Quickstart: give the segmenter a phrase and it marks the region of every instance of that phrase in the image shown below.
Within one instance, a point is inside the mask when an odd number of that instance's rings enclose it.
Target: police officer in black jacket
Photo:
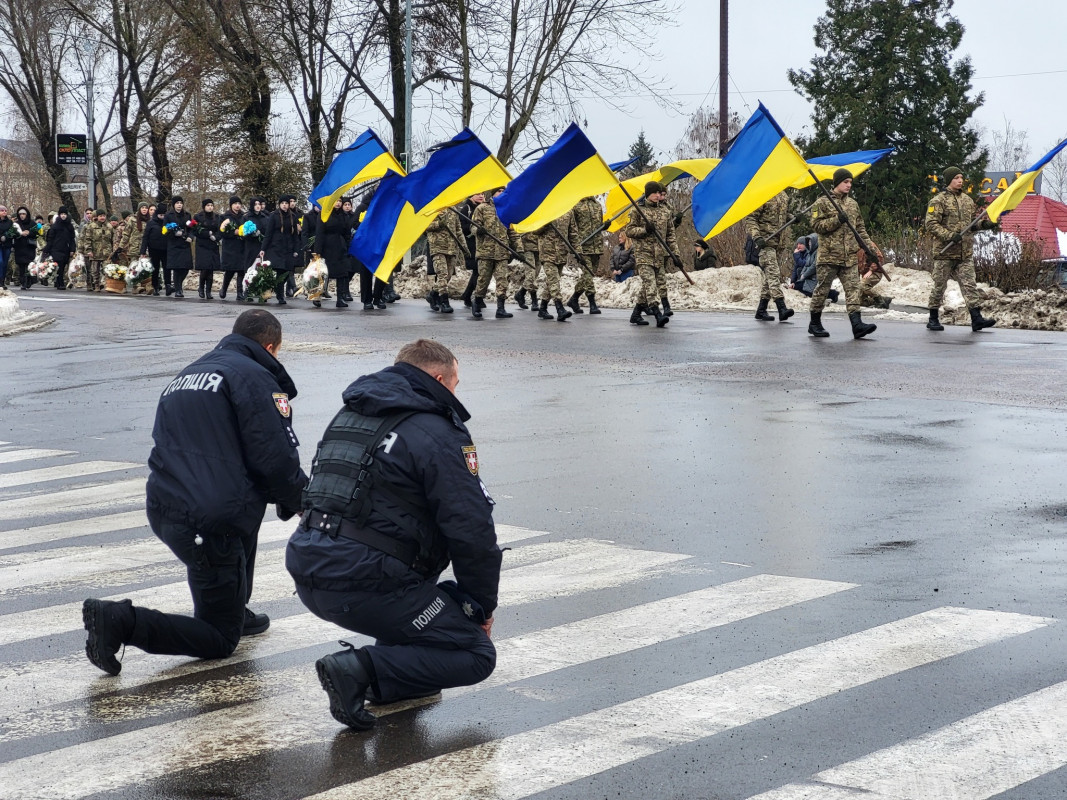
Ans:
[[[147,515],[153,531],[186,566],[196,616],[188,617],[135,606],[128,600],[117,602],[88,599],[83,603],[83,620],[88,633],[86,652],[92,664],[115,676],[122,668],[114,654],[127,643],[150,653],[186,655],[204,659],[225,658],[233,652],[242,636],[265,632],[270,619],[248,609],[259,528],[268,503],[275,503],[279,516],[286,520],[298,512],[307,478],[300,466],[290,402],[297,392],[291,378],[275,357],[281,344],[281,324],[267,310],[257,309],[240,314],[232,331],[216,348],[183,370],[163,391],[157,408],[147,486]]]
[[[286,566],[296,582],[299,598],[317,616],[377,640],[373,646],[346,649],[319,659],[316,666],[334,718],[357,731],[371,728],[376,718],[363,707],[366,699],[379,703],[432,695],[445,688],[478,683],[492,673],[497,655],[489,637],[497,601],[501,556],[492,519],[493,502],[481,480],[476,449],[464,424],[470,416],[455,395],[459,367],[452,353],[441,344],[425,339],[403,346],[393,366],[355,380],[343,393],[344,406],[327,428],[317,452],[299,526],[287,545]],[[436,582],[451,560],[456,581]]]

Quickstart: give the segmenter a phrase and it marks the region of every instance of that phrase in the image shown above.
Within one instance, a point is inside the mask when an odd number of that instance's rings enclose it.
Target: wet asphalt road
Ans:
[[[806,315],[793,324],[759,324],[748,315],[678,312],[666,329],[634,328],[619,309],[558,324],[519,310],[511,321],[431,315],[422,301],[406,299],[384,312],[313,310],[298,300],[281,310],[285,338],[280,356],[301,390],[293,406],[305,464],[349,381],[391,363],[400,345],[420,336],[439,338],[460,357],[459,395],[470,411],[483,476],[497,503],[496,522],[533,530],[532,543],[608,542],[615,548],[689,556],[683,562],[576,594],[550,590],[498,613],[495,637],[513,637],[761,574],[856,584],[849,590],[604,659],[390,715],[369,738],[337,730],[325,737],[287,740],[283,725],[276,746],[244,751],[241,703],[225,693],[152,716],[138,714],[158,693],[211,680],[254,684],[260,674],[311,667],[326,645],[300,647],[139,688],[104,682],[88,663],[70,667],[64,680],[86,686],[86,696],[51,704],[49,679],[33,683],[45,716],[89,708],[86,724],[27,735],[0,731],[0,798],[33,795],[4,793],[4,770],[52,762],[83,778],[69,796],[101,798],[300,798],[435,756],[502,739],[942,607],[1008,612],[1056,622],[710,735],[703,735],[532,794],[538,797],[748,798],[897,744],[1067,679],[1067,617],[1066,336],[1056,333],[952,328],[935,335],[916,323],[884,322],[869,340],[852,341],[844,315],[827,315],[831,339],[815,341],[805,333]],[[19,447],[77,451],[77,459],[146,463],[156,397],[173,375],[226,334],[240,308],[231,303],[91,296],[34,290],[23,307],[54,313],[60,322],[39,333],[0,340],[4,403],[0,407],[0,439]],[[238,757],[188,765],[177,744],[166,767],[144,780],[97,784],[114,759],[85,764],[77,748],[126,733],[164,741],[186,721],[220,711]],[[27,562],[51,548],[103,548],[148,535],[144,529],[107,532],[35,545],[4,547],[4,532],[89,516],[55,508],[28,521],[0,516],[0,567]],[[0,643],[0,690],[36,662],[78,652],[83,640],[76,618],[66,631]],[[0,618],[73,602],[104,590],[59,576],[48,590],[0,593]],[[1059,765],[991,797],[1033,800],[1067,795],[1067,768]],[[181,581],[175,571],[145,574],[105,590],[108,595]],[[278,620],[304,612],[296,598],[281,595],[254,606]],[[131,711],[114,716],[93,713],[101,698],[131,698]],[[0,489],[0,501],[82,484]],[[419,791],[394,788],[392,796],[435,796],[432,776]],[[0,465],[5,472],[67,463],[57,457],[30,465]],[[548,767],[529,751],[522,768],[536,773]],[[143,466],[108,476],[117,480],[145,477]],[[283,539],[260,550],[281,551]]]

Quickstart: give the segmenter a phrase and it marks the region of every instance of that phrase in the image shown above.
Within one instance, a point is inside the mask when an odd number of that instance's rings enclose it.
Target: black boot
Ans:
[[[121,670],[121,664],[114,656],[129,641],[134,629],[135,617],[132,602],[128,600],[117,602],[88,599],[83,602],[83,623],[87,632],[86,655],[93,664],[110,675],[118,675]]]
[[[969,311],[971,318],[971,323],[972,331],[976,332],[986,328],[994,326],[997,320],[989,318],[984,318],[981,314],[980,308],[971,308]]]
[[[465,307],[472,308],[472,296],[470,292],[465,292],[461,295],[461,299]]]
[[[174,292],[172,284],[166,282],[165,287],[165,296],[170,297]]]
[[[863,322],[861,316],[860,312],[853,312],[848,315],[852,325],[854,338],[859,339],[875,331],[877,326],[873,324]]]
[[[245,295],[243,287],[243,279],[238,275],[237,292],[236,298],[239,303],[245,301]]]
[[[587,292],[586,295],[590,307],[588,312],[592,315],[600,314],[602,313],[596,302],[594,293],[590,292]]]
[[[335,308],[347,308],[348,304],[342,297],[340,293],[338,293],[335,303]]]
[[[644,305],[639,303],[635,305],[630,318],[630,323],[640,326],[645,326],[649,325],[649,321],[643,319]]]
[[[481,303],[479,299],[475,297],[472,297],[471,312],[473,317],[477,319],[482,319],[482,313],[480,309],[484,307],[484,303]]]
[[[821,325],[821,312],[811,312],[810,316],[810,320],[808,328],[808,333],[816,337],[823,338],[831,336]]]
[[[514,299],[519,308],[525,311],[529,306],[525,303],[526,289],[521,287],[514,295]]]
[[[670,318],[663,314],[658,304],[658,303],[647,306],[646,313],[656,318],[656,328],[663,328],[670,320]]]
[[[479,297],[475,297],[474,302],[475,306],[480,310],[484,310],[486,308],[486,304],[483,298]]]
[[[505,298],[502,296],[498,296],[497,301],[497,309],[495,315],[496,319],[507,318],[512,318],[513,314],[506,311],[505,306]]]
[[[664,315],[668,317],[674,316],[670,306],[668,296],[661,296],[661,303],[663,310]]]
[[[285,298],[285,285],[284,281],[276,285],[275,292],[278,306],[287,305],[287,302]]]
[[[202,271],[199,275],[198,288],[198,297],[201,299],[205,299],[205,277]]]
[[[548,300],[542,300],[540,301],[538,313],[538,317],[545,320],[554,319],[553,315],[548,310]]]
[[[372,682],[371,675],[353,646],[345,642],[340,643],[347,645],[348,649],[325,656],[316,661],[316,668],[320,683],[329,698],[331,715],[339,722],[355,730],[368,730],[376,724],[376,717],[365,710],[364,703]]]
[[[449,314],[454,313],[454,309],[451,307],[449,298],[447,294],[439,294],[439,307],[441,313]]]
[[[579,303],[579,295],[576,291],[567,301],[566,306],[572,310],[574,314],[583,314],[584,312]]]
[[[426,294],[426,299],[430,306],[430,310],[434,312],[440,312],[440,304],[438,292],[436,290],[432,290]]]
[[[929,310],[929,320],[926,326],[928,330],[935,331],[943,331],[944,327],[939,320],[939,309],[934,308]]]
[[[563,322],[564,321],[572,316],[571,312],[567,311],[563,304],[562,300],[555,300],[554,302],[557,314],[557,321]]]
[[[530,305],[531,311],[535,314],[539,312],[539,302],[537,298],[537,289],[528,290],[530,295]]]
[[[769,302],[769,298],[762,298],[759,302],[754,318],[760,321],[775,321],[775,317],[767,312]]]
[[[828,289],[828,299],[834,304],[838,303],[839,297],[839,291],[834,289]]]
[[[779,322],[785,322],[796,313],[794,310],[786,307],[784,298],[779,298],[775,300],[775,304],[778,311],[778,316]]]

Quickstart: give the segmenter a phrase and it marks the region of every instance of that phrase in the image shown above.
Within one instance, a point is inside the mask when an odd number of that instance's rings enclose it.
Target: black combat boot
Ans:
[[[205,282],[204,275],[201,271],[199,278],[198,285],[198,295],[200,299],[205,299]]]
[[[498,296],[497,301],[497,309],[494,317],[498,319],[505,318],[512,318],[513,314],[505,310],[505,298],[502,296]]]
[[[521,287],[514,295],[514,299],[519,308],[525,311],[529,306],[525,303],[526,289]]]
[[[839,297],[839,291],[834,289],[828,289],[828,299],[834,304],[838,303]]]
[[[643,319],[644,305],[639,303],[635,305],[630,318],[630,323],[640,326],[645,326],[649,325],[649,321]]]
[[[430,306],[430,310],[434,312],[440,312],[440,304],[439,295],[436,290],[431,290],[426,294],[426,299]]]
[[[969,311],[971,318],[971,323],[972,331],[976,332],[986,328],[996,325],[996,319],[984,318],[981,314],[980,308],[970,308]]]
[[[471,311],[472,315],[475,319],[482,319],[482,314],[481,310],[484,306],[484,303],[481,303],[479,298],[472,297]]]
[[[484,310],[487,307],[483,297],[474,297],[474,307],[476,307],[480,310]]]
[[[939,320],[939,309],[935,308],[929,309],[929,319],[926,325],[927,329],[933,331],[943,331],[944,327]]]
[[[665,295],[661,297],[661,303],[664,315],[668,317],[673,316],[673,312],[670,306],[668,297]]]
[[[530,308],[533,313],[539,313],[539,302],[537,298],[537,289],[532,289],[534,290],[529,290],[530,296]]]
[[[287,305],[287,302],[285,298],[285,286],[284,281],[275,287],[275,293],[278,306]]]
[[[572,310],[574,314],[583,314],[584,312],[579,303],[579,295],[576,291],[567,301],[566,306]]]
[[[121,670],[121,664],[114,655],[130,640],[134,629],[135,617],[131,600],[117,602],[88,599],[83,602],[83,623],[87,632],[86,655],[93,664],[110,675],[118,675]]]
[[[769,298],[762,298],[759,302],[758,307],[754,316],[755,319],[761,321],[775,321],[775,317],[767,312],[769,302]]]
[[[851,322],[854,338],[859,339],[875,331],[877,326],[873,324],[863,322],[861,316],[860,312],[853,312],[848,315]]]
[[[567,310],[564,306],[562,300],[555,300],[554,302],[557,315],[556,317],[557,321],[563,322],[571,317],[572,313]]]
[[[368,668],[361,659],[359,653],[351,644],[341,641],[348,649],[325,656],[316,661],[316,668],[320,683],[329,698],[331,715],[339,722],[355,730],[366,731],[376,724],[376,717],[365,710],[364,705],[368,691],[373,681]]]
[[[602,313],[596,302],[595,296],[593,292],[587,292],[586,296],[589,303],[589,313],[592,315],[600,314]]]
[[[816,337],[823,338],[831,336],[823,327],[821,324],[821,312],[810,312],[810,320],[808,328],[808,333]]]
[[[646,313],[656,318],[656,328],[663,328],[671,319],[662,313],[658,304],[651,304],[646,307]]]
[[[778,311],[778,316],[779,322],[785,322],[796,313],[794,310],[786,307],[784,298],[779,298],[775,300],[775,304]]]
[[[440,294],[439,299],[440,309],[441,313],[448,314],[454,313],[454,310],[450,304],[450,300],[447,294]]]
[[[461,295],[461,299],[465,307],[472,308],[472,295],[469,289]]]
[[[548,300],[543,300],[540,301],[538,312],[538,318],[547,320],[556,318],[548,311]]]
[[[268,615],[256,613],[246,607],[244,614],[244,623],[242,632],[242,636],[251,636],[260,634],[266,631],[270,625],[270,619]]]
[[[245,299],[245,295],[243,287],[243,282],[239,279],[238,283],[237,292],[237,302],[243,302]]]

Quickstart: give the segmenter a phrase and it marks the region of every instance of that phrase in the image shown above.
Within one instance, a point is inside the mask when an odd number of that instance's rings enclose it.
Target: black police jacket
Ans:
[[[215,349],[184,369],[163,391],[157,409],[153,435],[155,443],[149,459],[150,475],[147,485],[147,512],[218,535],[247,535],[257,531],[268,503],[276,503],[284,519],[299,510],[306,477],[299,464],[298,442],[292,428],[291,400],[298,391],[283,366],[258,343],[242,335],[231,334],[222,339]]]
[[[477,602],[488,618],[497,606],[501,555],[492,518],[493,502],[480,478],[476,451],[464,422],[471,417],[453,393],[418,368],[405,364],[398,364],[373,374],[360,377],[343,392],[343,401],[357,413],[381,418],[407,409],[419,412],[400,422],[375,456],[381,479],[410,496],[423,497],[447,550],[459,588]],[[356,541],[300,526],[291,538],[286,551],[286,567],[298,584],[318,589],[337,591],[389,592],[426,579],[436,580],[439,574],[421,575],[394,557]],[[404,541],[406,534],[385,515],[372,510],[364,527]],[[390,513],[402,510],[394,505]]]

